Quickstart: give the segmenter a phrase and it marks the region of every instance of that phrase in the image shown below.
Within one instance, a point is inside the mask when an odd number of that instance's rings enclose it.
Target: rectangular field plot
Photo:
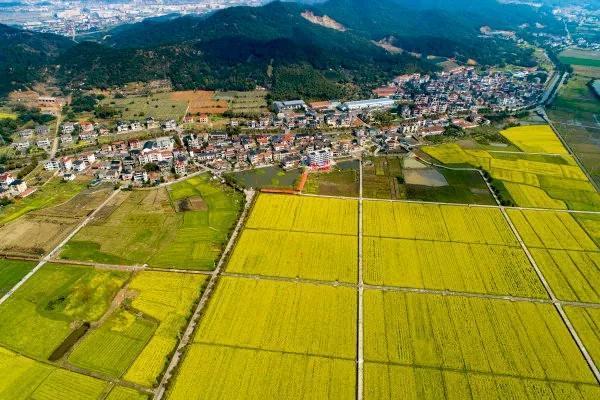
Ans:
[[[261,194],[256,202],[246,225],[250,228],[281,230],[303,232],[357,235],[358,229],[358,201],[349,200],[285,195],[267,195]]]
[[[531,253],[557,297],[562,300],[596,303],[600,302],[600,252],[592,252],[557,250],[532,249]]]
[[[352,236],[266,230],[245,229],[227,266],[227,271],[236,273],[286,277],[333,281],[357,282],[357,258],[358,246],[357,237]]]
[[[527,297],[546,298],[547,294],[525,254],[521,249],[516,247],[446,242],[366,237],[363,242],[364,278],[367,284],[466,292]]]
[[[221,281],[201,322],[194,339],[195,343],[217,344],[229,346],[342,358],[354,360],[356,352],[356,324],[357,296],[354,288],[237,278],[224,277]]]
[[[510,376],[505,376],[447,371],[430,368],[416,368],[403,366],[372,363],[365,363],[365,400],[401,399],[410,400],[434,399],[465,400],[491,399],[548,400],[577,400],[595,399],[600,396],[600,387],[592,384],[579,384],[527,379]]]
[[[556,310],[551,304],[545,304],[439,295],[376,291],[368,290],[365,294],[365,360],[409,366],[415,366],[499,375],[508,375],[526,378],[583,383],[597,383],[592,373]]]
[[[185,324],[194,302],[200,295],[202,283],[206,280],[206,276],[201,275],[144,271],[135,276],[127,287],[127,292],[122,294],[129,299],[129,307],[118,309],[100,326],[89,333],[75,348],[69,358],[69,362],[77,366],[116,377],[124,376],[125,379],[148,387],[153,386],[165,365],[168,357],[177,344],[177,338]]]
[[[65,370],[24,357],[2,348],[0,348],[0,389],[0,398],[9,400],[44,399],[63,399],[96,400],[103,399],[108,389],[109,383],[97,379]],[[130,397],[126,400],[134,399]]]
[[[539,153],[564,154],[569,154],[555,133],[549,125],[530,125],[526,126],[514,127],[503,131],[500,133],[524,152]]]
[[[176,379],[168,396],[170,400],[206,399],[217,400],[277,399],[296,400],[355,400],[356,384],[355,360],[343,360],[334,358],[237,348],[196,344],[192,344],[186,354]]]
[[[565,310],[574,327],[589,353],[597,367],[600,363],[600,309],[596,308],[570,307],[565,307]]]
[[[201,175],[173,185],[170,193],[164,188],[146,191],[123,192],[113,204],[108,205],[95,220],[79,232],[65,247],[61,254],[63,258],[84,261],[117,264],[147,264],[158,267],[173,267],[187,269],[213,269],[231,228],[235,224],[242,202],[241,195],[229,188],[209,180],[208,176]]]
[[[0,258],[0,296],[4,295],[7,292],[16,284],[28,273],[36,266],[37,262],[31,261],[13,260]]]
[[[516,210],[512,209],[507,211],[509,216],[523,240],[528,247],[565,250],[580,250],[595,251],[599,249],[596,244],[571,214],[563,212],[523,210]]]
[[[364,220],[364,236],[399,238],[489,244],[518,245],[517,241],[499,210],[492,208],[452,206],[431,204],[373,201],[365,201],[363,206]]]
[[[50,208],[43,208],[32,211],[6,225],[0,227],[0,252],[12,255],[23,256],[40,256],[48,253],[62,241],[77,225],[86,216],[100,205],[109,195],[111,190],[99,186],[98,188],[85,190],[76,195],[64,203]]]
[[[106,400],[146,400],[150,397],[147,395],[136,391],[136,390],[120,386],[114,387],[106,398]]]
[[[87,267],[47,264],[22,286],[4,303],[0,307],[0,344],[24,354],[47,359],[83,321],[93,322],[101,318],[110,305],[113,298],[128,277],[128,273],[117,271],[102,271]]]

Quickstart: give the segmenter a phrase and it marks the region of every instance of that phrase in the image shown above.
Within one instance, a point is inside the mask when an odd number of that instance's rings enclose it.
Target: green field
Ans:
[[[171,119],[179,120],[184,116],[187,106],[187,102],[183,100],[173,99],[170,93],[166,93],[158,93],[147,96],[134,96],[123,98],[108,97],[100,102],[101,105],[105,105],[113,108],[119,112],[119,118],[123,120],[132,121],[136,120],[142,121],[149,116],[159,121]]]
[[[489,374],[493,376],[511,376],[551,381],[598,384],[566,327],[552,305],[476,298],[367,290],[365,294],[365,360],[379,363]]]
[[[368,284],[466,292],[527,297],[548,298],[546,293],[523,251],[519,247],[495,246],[467,243],[441,242],[384,238],[366,237],[363,246],[364,280]]]
[[[106,311],[116,293],[126,280],[128,275],[124,272],[96,270],[92,268],[55,264],[47,264],[14,293],[7,301],[0,306],[0,344],[23,354],[46,358],[65,340],[70,333],[84,321],[92,322],[98,320]]]
[[[238,185],[245,188],[263,189],[264,188],[275,188],[294,189],[302,173],[301,169],[286,171],[281,168],[273,166],[232,173],[228,173],[227,177]]]
[[[89,333],[75,348],[69,357],[69,362],[79,367],[118,377],[149,387],[154,386],[170,354],[177,344],[177,338],[191,312],[192,305],[199,296],[201,286],[207,276],[199,275],[147,271],[137,274],[127,286],[128,302],[121,308],[117,310],[100,326]]]
[[[57,205],[68,200],[80,192],[85,188],[85,184],[76,181],[64,182],[60,178],[55,178],[31,195],[12,204],[5,207],[0,210],[0,226],[12,221],[29,212]]]
[[[152,336],[157,324],[153,321],[145,319],[125,310],[121,310],[113,315],[99,328],[94,330],[79,343],[69,357],[69,363],[82,368],[99,372],[113,376],[120,377],[134,361],[146,345]]]
[[[495,201],[483,179],[479,173],[475,171],[452,170],[441,168],[435,168],[434,170],[441,174],[447,182],[447,186],[436,187],[423,185],[406,185],[406,197],[410,200],[414,200],[432,202],[440,202],[470,204],[495,205]]]
[[[238,115],[243,116],[257,116],[266,112],[268,113],[267,103],[266,100],[267,92],[265,91],[255,90],[257,91],[245,91],[247,92],[238,91],[216,92],[214,96],[214,100],[225,100],[228,104],[228,109],[234,116]]]
[[[389,156],[391,157],[374,157],[367,159],[363,162],[363,196],[367,198],[386,199],[402,199],[406,198],[406,189],[402,182],[402,158]]]
[[[0,296],[4,295],[7,292],[38,264],[33,261],[28,261],[4,259],[0,259]]]
[[[346,235],[334,235],[311,233],[246,229],[242,233],[227,267],[228,272],[260,275],[333,281],[356,282],[357,276],[357,237]]]
[[[66,399],[89,400],[102,400],[109,388],[109,383],[90,377],[65,370],[24,357],[2,348],[0,348],[0,387],[0,398],[9,400]],[[124,400],[137,400],[134,396],[120,398]]]
[[[107,400],[147,400],[150,396],[137,392],[136,390],[120,386],[115,386],[110,392],[106,399]]]
[[[334,196],[358,197],[359,193],[359,184],[358,171],[359,165],[357,161],[341,161],[329,172],[319,172],[310,174],[303,191],[304,193]]]
[[[235,222],[242,204],[242,196],[228,187],[210,180],[207,175],[200,175],[165,188],[124,192],[103,210],[97,218],[78,233],[64,248],[61,257],[68,259],[117,264],[147,264],[158,267],[174,267],[188,269],[212,269]]]
[[[573,65],[589,66],[590,67],[600,68],[600,59],[585,58],[573,57],[565,57],[561,56],[560,59],[562,63]]]

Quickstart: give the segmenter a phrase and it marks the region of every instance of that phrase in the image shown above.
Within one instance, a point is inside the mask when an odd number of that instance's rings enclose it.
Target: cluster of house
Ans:
[[[351,155],[353,151],[359,148],[359,143],[355,138],[327,136],[320,133],[286,133],[274,135],[245,135],[231,136],[223,132],[200,135],[191,134],[183,138],[191,157],[216,169],[224,169],[228,168],[239,169],[276,164],[285,169],[292,169],[303,165],[318,168],[328,167],[335,157],[342,157]]]
[[[160,174],[169,174],[173,171],[179,175],[186,175],[189,157],[185,149],[175,149],[173,137],[162,137],[157,139],[142,141],[134,139],[127,142],[122,141],[102,146],[96,153],[90,152],[82,154],[75,158],[66,156],[59,159],[45,161],[44,168],[49,171],[60,170],[65,180],[71,180],[75,178],[75,174],[85,172],[91,169],[96,178],[100,181],[131,181],[142,184],[147,182],[154,176],[158,178]],[[148,164],[156,165],[156,171],[147,171],[144,167]]]
[[[483,109],[487,109],[494,112],[509,111],[513,112],[529,107],[535,106],[544,93],[544,84],[534,68],[529,70],[501,72],[488,70],[480,72],[473,67],[457,67],[450,71],[433,75],[409,74],[396,77],[390,85],[375,89],[375,93],[381,96],[389,96],[395,99],[402,105],[401,110],[403,118],[442,114],[456,115],[477,112]]]
[[[115,132],[119,134],[131,132],[137,132],[145,130],[154,130],[161,129],[165,132],[177,131],[178,127],[176,120],[157,121],[150,117],[143,122],[137,121],[118,122],[114,132],[103,126],[89,122],[67,122],[62,124],[61,129],[60,144],[64,147],[80,141],[92,143],[100,136],[107,136],[111,135]]]
[[[18,151],[25,152],[34,146],[44,150],[49,150],[52,145],[52,139],[49,138],[49,128],[44,125],[40,125],[34,128],[23,129],[17,132],[18,137],[19,138],[12,143],[13,148]]]
[[[19,196],[25,196],[29,191],[26,182],[20,179],[17,179],[15,176],[8,172],[0,174],[0,198],[11,198]]]

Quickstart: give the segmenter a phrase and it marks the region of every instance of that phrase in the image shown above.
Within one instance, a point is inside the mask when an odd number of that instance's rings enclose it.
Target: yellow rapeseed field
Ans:
[[[536,249],[532,248],[531,252],[534,258],[557,297],[562,300],[587,302],[594,303],[600,303],[600,252],[592,252],[557,250]]]
[[[516,210],[512,209],[507,211],[510,218],[527,246],[537,248],[572,250],[590,250],[595,251],[599,249],[594,242],[578,223],[571,214],[564,212],[544,211],[522,210]]]
[[[132,307],[159,321],[159,325],[153,336],[124,376],[126,380],[148,386],[152,386],[164,367],[167,357],[176,346],[179,333],[185,325],[187,318],[191,314],[193,302],[200,297],[201,286],[206,279],[205,275],[143,271],[130,282],[129,289],[139,293],[132,302]]]
[[[417,240],[393,239],[366,237],[364,241],[364,278],[366,283],[380,285],[443,290],[501,295],[547,298],[547,294],[522,249],[516,247]]]
[[[597,399],[600,395],[600,387],[596,384],[579,384],[567,382],[552,382],[535,379],[526,379],[513,376],[505,376],[426,368],[421,368],[374,363],[365,363],[365,400],[396,399],[410,400],[433,399],[464,400],[495,399],[554,399],[559,400],[582,399]]]
[[[206,399],[215,400],[247,399],[324,400],[354,400],[356,391],[356,372],[354,360],[312,356],[305,354],[284,353],[242,348],[192,344],[189,349],[179,371],[168,398],[172,400]]]
[[[517,245],[517,241],[499,210],[491,208],[475,207],[471,208],[462,206],[372,201],[365,201],[363,205],[363,215],[364,219],[363,232],[365,236],[371,236],[442,241],[448,241],[490,244]]]
[[[358,202],[354,200],[348,200],[286,195],[269,195],[261,194],[258,199],[247,222],[246,226],[252,228],[283,230],[301,232],[328,233],[352,235],[356,235],[358,230],[357,216],[358,212]]]
[[[547,192],[537,187],[511,182],[504,182],[504,186],[516,203],[517,204],[522,207],[544,208],[553,209],[567,209],[566,205],[563,201],[555,199],[549,196]]]
[[[593,384],[597,383],[581,353],[553,305],[526,302],[399,292],[367,290],[365,294],[365,361],[391,363],[396,364],[502,375],[519,376],[523,378],[564,381]]]
[[[356,290],[352,288],[308,284],[225,277],[220,280],[218,287],[195,336],[194,342],[199,343],[247,347],[258,349],[354,359],[356,351]]]
[[[228,272],[297,278],[333,281],[356,282],[357,278],[357,264],[358,242],[357,237],[353,236],[281,231],[245,229],[241,236],[230,260],[227,267]]]
[[[564,154],[568,153],[564,146],[549,125],[529,125],[510,128],[502,131],[501,134],[518,147],[524,152],[537,153]]]

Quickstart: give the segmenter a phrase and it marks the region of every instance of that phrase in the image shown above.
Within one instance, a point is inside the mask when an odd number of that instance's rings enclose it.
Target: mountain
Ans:
[[[284,97],[306,96],[320,98],[335,96],[352,89],[348,82],[363,84],[383,82],[391,76],[405,71],[430,70],[435,68],[426,61],[416,59],[408,55],[392,54],[374,44],[369,38],[350,32],[342,32],[312,23],[300,15],[307,7],[296,4],[275,2],[261,7],[235,7],[216,12],[205,18],[188,16],[167,21],[148,21],[115,30],[104,43],[82,43],[63,55],[60,60],[62,77],[65,82],[83,82],[89,85],[112,85],[134,80],[145,80],[169,77],[177,88],[201,87],[217,89],[249,89],[258,85],[273,86],[275,92]],[[329,85],[319,84],[320,89],[309,86],[314,82],[329,83]],[[295,86],[283,77],[295,76]],[[278,84],[286,88],[284,92],[278,91]],[[295,73],[291,74],[290,68],[295,68]],[[303,83],[299,76],[306,76]]]
[[[35,80],[40,79],[44,68],[50,65],[61,54],[74,44],[66,38],[57,35],[36,33],[11,27],[0,23],[0,96],[16,88],[21,88]]]
[[[273,2],[260,7],[233,7],[202,16],[191,16],[158,18],[115,28],[101,42],[84,42],[76,45],[58,44],[32,58],[31,72],[35,66],[58,65],[58,79],[67,87],[110,86],[135,81],[170,78],[176,88],[249,89],[257,85],[269,87],[278,98],[306,97],[310,98],[347,97],[386,81],[395,74],[413,71],[431,71],[437,68],[426,56],[452,57],[460,61],[491,65],[510,63],[530,66],[534,63],[531,50],[517,46],[515,42],[481,34],[481,29],[520,31],[543,25],[547,31],[562,30],[547,8],[499,3],[495,0],[420,0],[329,0],[325,2]],[[50,38],[40,35],[38,41],[51,44]]]

